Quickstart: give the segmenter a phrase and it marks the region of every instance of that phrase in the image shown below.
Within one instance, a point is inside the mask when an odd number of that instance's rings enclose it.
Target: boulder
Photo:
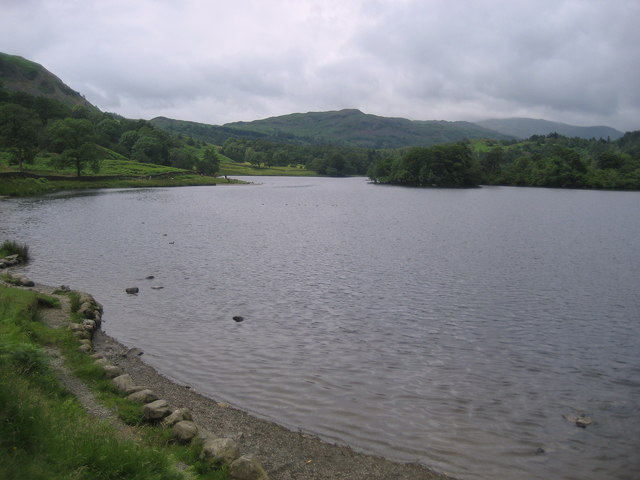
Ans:
[[[103,368],[110,363],[107,361],[109,360],[102,358],[94,361],[94,364]]]
[[[32,287],[36,284],[34,282],[27,277],[25,276],[21,276],[17,279],[19,280],[19,285],[27,287]]]
[[[187,408],[178,408],[170,415],[165,418],[162,422],[162,426],[166,428],[173,427],[177,423],[183,421],[192,421],[193,419],[190,410]]]
[[[172,409],[168,405],[167,401],[162,399],[143,405],[143,414],[144,418],[148,421],[155,421],[160,420],[172,413]]]
[[[244,455],[231,463],[229,471],[230,477],[235,480],[268,480],[269,478],[266,472],[260,463],[254,455]]]
[[[81,304],[78,310],[78,313],[83,317],[87,319],[91,319],[95,318],[95,311],[92,304],[86,302]]]
[[[133,380],[129,374],[123,374],[112,379],[113,382],[118,389],[124,393],[128,394],[147,389],[143,386],[138,386],[134,384]]]
[[[207,459],[211,459],[215,462],[226,463],[230,463],[239,457],[239,451],[237,443],[233,440],[229,438],[213,438],[215,439],[210,439],[205,442],[201,453],[201,457]]]
[[[104,365],[103,369],[107,378],[114,378],[119,376],[122,375],[122,371],[119,366],[109,365]]]
[[[154,392],[149,389],[144,389],[130,394],[125,398],[138,403],[148,404],[155,401],[159,399],[159,398]]]
[[[139,292],[139,288],[137,287],[127,287],[125,290],[127,294],[136,294]]]
[[[82,353],[88,353],[92,351],[92,345],[82,344],[78,347],[78,351],[79,351]]]
[[[198,433],[198,428],[195,423],[191,421],[184,420],[178,422],[173,426],[172,431],[172,435],[178,442],[183,443],[189,443],[195,438]]]

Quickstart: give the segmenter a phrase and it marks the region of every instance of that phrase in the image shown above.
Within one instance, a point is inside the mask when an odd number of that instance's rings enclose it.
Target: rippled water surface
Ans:
[[[124,343],[142,348],[145,360],[168,375],[206,394],[289,426],[313,432],[326,439],[401,461],[416,461],[464,479],[633,479],[640,468],[640,193],[514,188],[485,188],[468,190],[412,189],[371,185],[363,179],[259,178],[263,185],[108,191],[0,201],[0,237],[29,243],[34,259],[24,270],[37,281],[91,291],[105,307],[105,331]],[[582,430],[562,418],[583,410],[595,423]],[[126,286],[139,286],[139,296],[125,295]],[[234,323],[233,315],[243,315],[245,322]]]

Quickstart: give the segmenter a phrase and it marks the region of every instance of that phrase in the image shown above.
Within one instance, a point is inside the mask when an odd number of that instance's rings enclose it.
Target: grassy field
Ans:
[[[300,176],[316,176],[318,173],[298,167],[256,167],[246,163],[235,163],[227,157],[220,155],[221,160],[220,171],[216,177],[201,175],[185,170],[167,166],[130,161],[116,153],[105,149],[100,171],[97,175],[86,171],[81,178],[76,177],[74,168],[57,169],[51,165],[49,156],[37,156],[34,163],[26,166],[24,172],[32,175],[26,178],[19,176],[0,176],[0,196],[32,196],[64,190],[111,188],[164,187],[245,183],[229,177],[246,175],[257,176],[263,175]],[[9,154],[0,151],[0,174],[16,171],[15,167],[9,166]]]
[[[267,176],[319,176],[316,172],[302,168],[288,166],[284,167],[279,167],[275,166],[269,167],[265,166],[255,167],[248,163],[236,163],[231,162],[227,163],[221,163],[221,168],[220,175],[226,175],[231,176],[235,175],[240,176],[246,175]]]
[[[141,424],[141,406],[120,397],[99,367],[93,364],[88,356],[77,352],[77,341],[68,329],[49,329],[39,319],[39,309],[59,307],[59,300],[32,291],[0,286],[0,412],[0,478],[17,478],[30,480],[97,479],[179,480],[183,479],[220,480],[228,478],[226,470],[200,460],[198,445],[186,447],[171,442],[169,430]],[[96,396],[119,413],[120,417],[135,429],[135,434],[123,435],[110,424],[90,416],[75,399],[59,382],[51,366],[45,349],[53,346],[62,351],[72,371],[93,389]],[[180,472],[175,466],[179,462],[187,468]]]

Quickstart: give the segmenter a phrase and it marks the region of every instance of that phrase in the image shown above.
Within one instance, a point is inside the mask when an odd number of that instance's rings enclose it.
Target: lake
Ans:
[[[144,350],[144,360],[171,378],[195,388],[199,392],[287,426],[398,461],[422,463],[462,479],[637,479],[640,463],[640,193],[499,187],[472,189],[413,189],[369,184],[365,179],[254,177],[260,185],[108,190],[0,200],[0,237],[30,244],[33,261],[22,269],[37,282],[89,291],[105,306],[103,330],[125,344]],[[582,412],[594,421],[582,429],[562,417]],[[125,287],[140,287],[138,296],[126,295]],[[231,320],[236,314],[245,317],[241,324]]]

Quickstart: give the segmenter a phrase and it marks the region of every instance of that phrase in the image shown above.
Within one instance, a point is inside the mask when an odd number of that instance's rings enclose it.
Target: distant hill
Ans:
[[[66,85],[56,76],[37,63],[30,61],[19,56],[5,54],[0,52],[0,83],[4,89],[10,92],[25,92],[32,95],[45,97],[59,101],[71,107],[82,106],[89,108],[95,108],[81,95]]]
[[[575,137],[589,139],[594,138],[598,139],[601,138],[615,140],[623,136],[623,132],[617,130],[607,126],[592,126],[584,127],[549,121],[540,119],[522,118],[508,118],[504,119],[493,119],[477,122],[476,125],[508,135],[522,139],[530,138],[533,135],[547,135],[554,132],[567,137]]]
[[[297,113],[248,122],[237,122],[216,126],[176,120],[160,117],[150,120],[155,125],[174,133],[188,134],[197,139],[219,143],[230,136],[245,138],[259,138],[279,142],[301,144],[320,144],[353,146],[369,148],[396,148],[410,146],[422,146],[459,141],[465,139],[491,138],[496,139],[509,139],[513,137],[467,122],[427,121],[414,121],[402,118],[391,118],[367,114],[354,109],[336,111]]]
[[[337,111],[297,113],[248,122],[238,122],[226,124],[225,127],[257,132],[273,137],[294,137],[310,139],[317,143],[329,143],[371,148],[394,148],[408,146],[429,145],[459,141],[466,138],[483,138],[508,139],[510,136],[467,122],[427,121],[414,121],[402,118],[383,117],[364,113],[354,108]]]
[[[173,134],[178,135],[190,136],[195,139],[218,145],[222,145],[229,137],[238,137],[252,139],[257,139],[266,137],[267,135],[251,131],[246,131],[239,129],[230,128],[225,126],[219,126],[189,121],[171,119],[166,117],[156,117],[150,120],[150,123],[159,128]]]

